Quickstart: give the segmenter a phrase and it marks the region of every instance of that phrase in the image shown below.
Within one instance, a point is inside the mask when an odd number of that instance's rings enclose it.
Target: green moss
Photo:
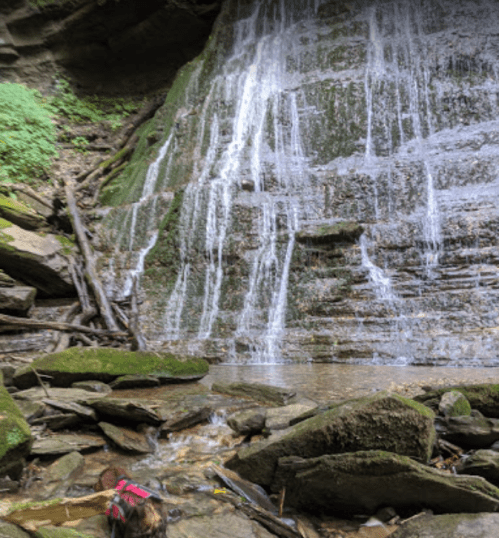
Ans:
[[[147,352],[131,352],[110,348],[70,348],[62,352],[46,356],[33,362],[32,366],[41,371],[48,371],[53,370],[71,373],[104,373],[118,376],[130,374],[147,374],[156,375],[160,374],[177,376],[203,374],[208,372],[208,363],[202,359],[192,358],[180,360],[172,354]],[[17,372],[16,375],[27,372],[31,369],[28,367]]]
[[[13,224],[7,220],[0,217],[0,229],[2,229],[9,228],[13,226]]]
[[[175,194],[167,213],[160,225],[158,235],[158,239],[153,249],[149,252],[145,262],[145,286],[157,288],[159,284],[165,293],[169,291],[175,282],[180,260],[178,240],[179,236],[178,231],[178,223],[180,216],[180,210],[182,206],[184,191],[179,189]]]
[[[40,507],[41,508],[53,505],[60,503],[64,499],[60,498],[54,498],[49,500],[41,501],[23,501],[16,503],[12,504],[9,509],[9,513],[20,510],[24,510],[30,508],[36,508]]]
[[[21,445],[31,442],[31,434],[29,426],[26,422],[20,410],[17,406],[12,398],[3,385],[3,377],[0,371],[0,460],[10,451]]]

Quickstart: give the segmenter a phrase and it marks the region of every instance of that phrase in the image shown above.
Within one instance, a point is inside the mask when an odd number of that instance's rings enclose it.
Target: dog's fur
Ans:
[[[126,494],[133,499],[133,503],[126,502],[132,509],[125,522],[115,519],[110,515],[108,518],[109,523],[115,530],[114,538],[166,538],[166,514],[160,502],[154,498],[143,499],[131,493]],[[95,491],[101,491],[115,488],[119,478],[131,479],[129,473],[123,468],[111,466],[107,468],[100,474],[99,479],[94,487]]]

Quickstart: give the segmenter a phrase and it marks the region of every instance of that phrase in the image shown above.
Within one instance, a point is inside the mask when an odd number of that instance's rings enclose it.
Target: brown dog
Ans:
[[[107,468],[100,474],[99,479],[94,488],[96,492],[111,489],[116,489],[116,497],[112,500],[106,513],[112,530],[111,538],[166,538],[166,515],[161,505],[161,497],[153,491],[135,482],[130,476],[125,469],[113,466]]]

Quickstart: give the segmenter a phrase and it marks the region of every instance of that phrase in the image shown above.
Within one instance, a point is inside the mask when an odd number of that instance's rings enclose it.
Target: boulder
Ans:
[[[400,510],[424,507],[440,512],[474,512],[495,511],[499,509],[499,490],[480,477],[456,476],[428,467],[407,457],[384,451],[360,451],[355,453],[330,454],[310,459],[294,457],[279,458],[275,479],[271,485],[272,490],[279,491],[286,486],[286,504],[297,509],[318,513],[326,513],[352,516],[361,513],[373,514],[379,507],[388,506]]]
[[[499,419],[493,419],[487,418],[477,411],[473,410],[471,416],[440,417],[436,417],[435,422],[435,426],[436,430],[442,438],[465,448],[488,448],[495,442],[499,440]]]
[[[25,230],[0,217],[0,268],[11,274],[15,274],[17,278],[29,284],[47,296],[67,296],[74,293],[74,287],[68,271],[68,260],[65,255],[71,251],[67,244],[68,239],[62,239],[50,234],[40,234]]]
[[[154,409],[139,400],[135,400],[114,398],[101,398],[89,401],[88,405],[95,409],[99,415],[122,422],[145,423],[157,426],[161,423],[160,418]]]
[[[477,450],[476,452],[461,459],[456,466],[456,470],[458,474],[475,475],[480,476],[495,485],[499,485],[499,453],[493,450]]]
[[[447,538],[452,537],[456,538],[460,537],[471,538],[491,538],[497,535],[497,530],[499,527],[499,514],[485,513],[468,514],[464,513],[460,514],[450,514],[434,515],[428,514],[415,518],[399,527],[391,536],[391,538]]]
[[[459,386],[442,388],[427,392],[425,394],[416,396],[414,400],[423,403],[434,400],[436,398],[440,399],[444,393],[449,392],[451,389],[459,392],[465,396],[472,408],[477,410],[487,417],[495,418],[499,418],[499,384],[476,384],[474,385],[463,385]]]
[[[104,447],[106,443],[105,440],[98,436],[86,434],[54,434],[49,437],[42,438],[35,440],[30,452],[34,456],[42,456],[57,455],[69,453],[76,451],[80,452]]]
[[[203,408],[188,410],[180,410],[172,413],[161,426],[159,437],[162,438],[167,438],[169,433],[189,428],[201,423],[208,421],[213,409],[209,407],[203,407]],[[159,410],[157,412],[159,415]]]
[[[108,394],[112,391],[111,387],[107,384],[100,381],[94,380],[90,380],[86,381],[82,381],[73,383],[71,385],[72,388],[76,388],[84,390],[91,392],[95,392],[99,393]]]
[[[461,392],[454,390],[446,392],[442,395],[439,405],[439,412],[445,416],[469,416],[471,413],[471,406],[467,399]]]
[[[51,375],[51,385],[68,388],[73,382],[88,380],[99,380],[105,382],[109,382],[119,377],[133,374],[150,375],[162,380],[168,379],[174,382],[176,378],[184,379],[190,376],[200,378],[207,374],[209,367],[207,362],[202,359],[178,357],[167,353],[139,352],[126,351],[113,348],[78,348],[74,347],[61,352],[48,355],[36,360],[29,366],[19,368],[15,373],[13,381],[18,388],[23,389],[37,385],[37,379],[32,369],[36,368],[39,374]]]
[[[268,485],[272,482],[278,459],[284,456],[298,456],[306,458],[312,458],[328,454],[366,450],[386,449],[399,454],[417,458],[425,462],[430,458],[435,437],[435,431],[433,426],[434,414],[426,407],[395,394],[380,392],[375,395],[345,402],[332,409],[297,424],[279,438],[260,441],[242,450],[226,463],[227,467],[238,472],[243,477],[262,485]]]
[[[3,385],[3,378],[0,372],[0,477],[9,475],[11,479],[16,480],[20,477],[24,463],[24,457],[28,455],[30,451],[32,440],[30,429],[20,410],[16,405],[14,401]]]
[[[45,218],[21,201],[9,197],[2,194],[0,194],[0,217],[1,217],[27,230],[32,230],[40,228],[47,225]]]
[[[248,409],[237,412],[228,417],[227,422],[228,426],[238,434],[241,435],[252,435],[260,433],[265,427],[266,416],[267,410],[264,408],[258,408],[254,409]]]
[[[318,407],[316,404],[310,403],[297,403],[281,407],[268,409],[266,414],[265,427],[268,430],[279,430],[288,428],[289,426],[300,422],[300,418],[303,420],[314,414]]]
[[[145,435],[131,430],[127,428],[120,427],[104,422],[99,422],[99,426],[106,436],[108,437],[117,445],[122,449],[128,452],[140,454],[145,454],[154,452],[154,448],[149,443]]]
[[[215,383],[212,387],[212,391],[239,397],[249,398],[262,403],[272,405],[286,405],[290,399],[296,396],[296,392],[292,390],[259,383]]]
[[[0,310],[9,310],[22,312],[26,312],[33,305],[37,291],[35,287],[19,286],[12,287],[0,287]]]
[[[85,459],[80,453],[75,451],[65,455],[53,462],[48,468],[46,478],[47,483],[62,481],[66,480],[75,475],[83,470],[85,463]]]

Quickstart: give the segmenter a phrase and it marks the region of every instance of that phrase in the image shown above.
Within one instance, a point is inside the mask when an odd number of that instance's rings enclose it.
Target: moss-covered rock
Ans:
[[[376,395],[346,402],[321,414],[297,424],[284,436],[275,440],[265,440],[240,451],[237,455],[227,462],[226,466],[237,471],[244,477],[259,484],[268,485],[272,483],[278,459],[285,456],[298,456],[306,458],[320,457],[324,454],[333,454],[366,450],[384,450],[419,459],[425,462],[429,459],[435,438],[435,432],[433,424],[434,414],[422,405],[398,395],[381,392]]]
[[[32,443],[32,439],[30,429],[21,412],[8,392],[3,385],[3,377],[0,372],[0,477],[7,474],[13,479],[17,479],[22,471],[23,465],[23,459],[29,452]]]
[[[439,406],[439,411],[445,416],[469,416],[471,413],[471,406],[465,396],[460,392],[453,390],[443,394]]]
[[[30,535],[26,532],[22,530],[19,526],[5,522],[0,520],[0,538],[30,538]]]
[[[496,511],[499,507],[499,490],[480,477],[456,476],[434,469],[416,462],[407,457],[383,451],[359,451],[361,452],[329,455],[307,460],[289,457],[279,459],[279,466],[272,489],[277,491],[286,485],[286,505],[309,511],[347,515],[372,513],[382,506],[393,506],[396,510],[418,507],[426,507],[439,512],[475,512]]]
[[[35,211],[25,204],[18,200],[13,199],[2,194],[0,194],[0,216],[23,228],[30,230],[37,229],[47,225],[47,223],[45,219]]]
[[[52,377],[51,383],[55,386],[68,387],[76,381],[91,380],[99,380],[105,382],[109,382],[120,376],[139,374],[157,377],[163,383],[195,380],[203,377],[208,373],[209,365],[204,359],[180,357],[165,353],[139,352],[124,351],[112,348],[70,348],[62,352],[48,355],[33,362],[31,366],[35,368],[39,373],[48,375]],[[27,388],[33,386],[37,383],[36,376],[30,367],[22,367],[16,371],[13,381],[18,388]]]
[[[464,395],[469,402],[472,408],[479,411],[488,417],[495,418],[499,418],[499,384],[478,384],[474,385],[465,385],[443,388],[427,392],[414,398],[417,402],[425,403],[440,397],[451,389],[459,392]]]

